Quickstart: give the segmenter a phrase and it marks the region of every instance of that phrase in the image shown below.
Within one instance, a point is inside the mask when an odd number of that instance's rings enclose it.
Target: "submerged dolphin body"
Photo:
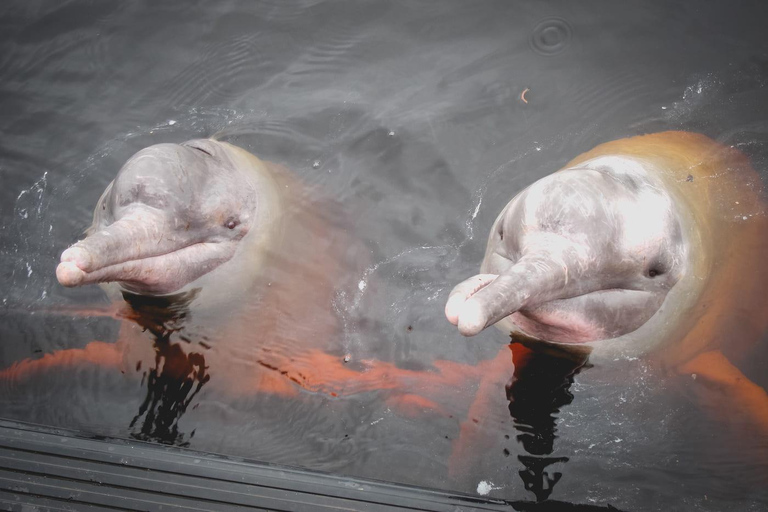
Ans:
[[[515,344],[502,348],[497,357],[497,373],[486,375],[469,416],[493,418],[502,409],[496,389],[513,384],[520,371],[512,362],[515,351],[536,350],[575,359],[587,357],[592,363],[642,355],[674,374],[688,375],[681,390],[720,418],[734,418],[763,437],[768,430],[768,393],[740,370],[768,329],[768,221],[761,180],[743,154],[701,135],[683,132],[666,132],[607,142],[573,159],[564,169],[544,178],[517,194],[501,212],[492,227],[480,273],[453,288],[445,308],[446,317],[465,336],[474,336],[492,324],[528,348]],[[452,467],[458,467],[484,442],[476,424],[465,422],[456,444]]]
[[[283,166],[264,161],[231,143],[208,139],[197,139],[178,144],[158,144],[139,151],[126,162],[98,200],[87,236],[64,251],[55,273],[61,285],[70,287],[101,283],[117,308],[119,317],[126,318],[117,343],[92,342],[79,355],[68,359],[64,350],[47,356],[48,366],[87,360],[111,362],[125,368],[157,366],[158,345],[179,343],[184,354],[204,354],[210,379],[205,386],[224,389],[228,394],[247,395],[258,391],[292,395],[302,386],[321,391],[334,374],[330,366],[322,377],[312,373],[312,368],[330,365],[326,350],[340,351],[340,324],[334,309],[336,295],[354,275],[365,252],[361,245],[353,243],[336,205],[318,198]],[[16,365],[17,373],[30,372],[37,362]],[[148,344],[146,330],[154,337]]]
[[[673,352],[691,356],[708,345],[729,338],[760,337],[768,321],[767,301],[764,292],[768,277],[763,261],[768,247],[768,226],[760,179],[740,152],[723,146],[703,136],[684,132],[667,132],[612,141],[599,146],[569,162],[564,169],[542,179],[515,196],[501,212],[491,230],[480,274],[454,287],[446,306],[446,316],[464,335],[473,336],[490,325],[537,340],[560,344],[590,346],[594,352],[637,353],[663,343]],[[752,319],[743,326],[745,316]]]
[[[473,402],[454,442],[448,470],[454,478],[473,478],[488,471],[482,461],[494,460],[499,426],[512,420],[516,437],[526,454],[518,456],[520,477],[538,500],[547,498],[562,474],[549,466],[565,463],[569,457],[554,457],[558,410],[575,399],[569,389],[575,374],[592,364],[609,365],[619,359],[643,356],[646,362],[671,378],[669,384],[715,418],[735,428],[734,437],[751,447],[743,459],[762,462],[764,441],[768,428],[768,392],[748,378],[748,359],[768,331],[768,224],[761,180],[741,153],[700,135],[682,132],[665,132],[604,143],[570,161],[564,169],[546,177],[516,195],[500,213],[491,230],[480,273],[455,286],[444,309],[448,319],[464,335],[473,336],[492,324],[511,336],[512,344],[502,347],[482,378]]]
[[[212,402],[229,403],[259,395],[279,395],[297,400],[280,402],[286,406],[363,393],[381,393],[381,399],[402,413],[418,415],[449,411],[459,417],[466,406],[455,399],[455,390],[480,377],[487,369],[483,362],[476,366],[436,360],[428,371],[403,369],[390,362],[348,357],[339,292],[352,288],[369,252],[349,234],[348,228],[333,202],[321,200],[286,169],[261,160],[242,149],[224,142],[204,139],[177,144],[161,144],[141,150],[126,162],[97,204],[87,236],[63,252],[56,276],[64,287],[102,284],[114,302],[107,314],[122,320],[117,342],[92,341],[82,348],[65,349],[17,362],[0,372],[0,381],[22,383],[56,368],[123,373],[132,390],[140,378],[148,397],[129,427],[142,437],[176,443],[184,437],[176,422],[201,391]]]

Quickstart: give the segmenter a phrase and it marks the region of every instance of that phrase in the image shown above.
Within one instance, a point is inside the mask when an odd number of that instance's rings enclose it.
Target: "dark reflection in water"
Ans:
[[[171,341],[171,334],[181,331],[190,302],[197,296],[199,289],[184,294],[162,297],[150,297],[124,293],[124,297],[131,309],[127,316],[152,334],[155,353],[155,365],[146,374],[146,396],[137,413],[130,424],[132,438],[182,446],[188,446],[194,431],[187,437],[179,431],[178,422],[194,398],[210,379],[205,362],[204,354],[197,352],[186,352],[179,343]],[[181,340],[190,343],[182,335]],[[136,366],[139,372],[141,362]]]
[[[547,499],[562,476],[562,472],[547,470],[551,466],[569,461],[567,456],[552,457],[556,435],[556,416],[561,408],[570,404],[574,397],[570,390],[575,375],[588,366],[588,353],[569,353],[529,348],[525,343],[513,340],[512,349],[514,368],[513,378],[507,389],[507,397],[509,401],[509,409],[517,435],[517,439],[529,455],[519,455],[518,459],[525,467],[518,472],[526,489],[534,494],[537,502]]]
[[[513,502],[512,505],[515,510],[521,512],[587,512],[614,511],[618,512],[620,510],[610,505],[601,506],[582,504],[575,504],[564,502],[547,500],[542,502]]]
[[[311,349],[335,344],[331,358],[339,362],[349,352],[348,368],[368,358],[428,369],[438,359],[474,364],[495,355],[504,335],[491,329],[468,343],[444,320],[441,307],[452,285],[478,271],[488,231],[498,213],[515,193],[594,145],[621,137],[672,129],[700,132],[746,153],[764,178],[768,168],[768,122],[765,120],[768,66],[764,21],[768,2],[625,2],[547,0],[542,2],[298,1],[114,2],[96,4],[81,0],[0,3],[0,369],[30,359],[66,363],[67,354],[101,356],[94,365],[79,360],[0,386],[0,416],[111,435],[126,434],[319,470],[455,489],[453,482],[441,476],[456,418],[463,418],[467,396],[445,401],[456,410],[452,419],[396,419],[379,391],[353,400],[332,400],[313,393],[301,393],[301,401],[258,393],[260,374],[286,379],[254,361],[265,359],[248,337],[257,332],[264,341],[264,317],[293,329],[311,325],[281,345],[269,366],[327,370],[302,358],[302,365],[284,365],[309,347],[288,342],[306,338]],[[197,308],[174,317],[164,310],[152,319],[149,306],[131,321],[29,313],[29,306],[39,310],[104,303],[99,288],[67,290],[57,284],[52,271],[63,248],[72,243],[92,219],[92,208],[118,168],[137,150],[159,142],[179,142],[226,131],[246,150],[287,167],[355,215],[352,233],[370,248],[370,268],[347,274],[354,286],[337,286],[347,297],[337,302],[342,334],[322,336],[313,333],[317,316],[309,323],[303,311],[278,319],[264,313],[261,324],[232,325],[226,343],[207,350],[203,338],[191,335],[190,314],[197,330],[208,326]],[[675,383],[644,371],[642,360],[601,365],[578,376],[579,392],[568,406],[570,380],[581,367],[536,354],[527,364],[520,364],[506,403],[502,384],[495,385],[495,411],[503,419],[484,433],[494,445],[464,462],[478,469],[459,490],[473,492],[480,478],[494,482],[497,496],[533,500],[519,510],[556,510],[552,501],[614,503],[623,510],[766,510],[765,430],[746,437],[748,417],[729,414],[718,404],[703,415]],[[765,350],[745,354],[746,374],[766,390]],[[686,376],[683,391],[720,395],[699,377]],[[505,452],[504,434],[520,436],[519,454]],[[319,268],[305,247],[291,253]],[[135,334],[138,322],[148,323],[144,338]],[[441,391],[471,390],[471,381]],[[720,420],[737,424],[736,436]]]

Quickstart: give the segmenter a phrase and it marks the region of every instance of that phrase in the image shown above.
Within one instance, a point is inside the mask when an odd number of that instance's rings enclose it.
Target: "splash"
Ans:
[[[39,260],[40,248],[46,241],[47,235],[40,225],[48,208],[47,190],[48,186],[48,171],[45,171],[41,177],[28,188],[21,191],[17,196],[14,208],[13,222],[11,226],[16,232],[12,237],[15,243],[10,244],[10,250],[3,250],[3,256],[15,261],[12,265],[10,290],[27,290],[34,274],[41,263]],[[36,300],[45,299],[46,294],[44,291]],[[50,225],[48,231],[50,234]]]
[[[37,180],[33,185],[28,188],[21,191],[17,197],[15,211],[15,216],[21,220],[25,220],[29,217],[30,211],[33,211],[38,217],[42,215],[44,210],[44,203],[43,199],[47,184],[48,171],[45,171],[42,177]]]

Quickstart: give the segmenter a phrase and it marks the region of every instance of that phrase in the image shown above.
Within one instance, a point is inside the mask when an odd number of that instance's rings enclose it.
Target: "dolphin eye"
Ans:
[[[230,219],[225,223],[225,227],[231,230],[238,226],[240,222],[236,219]]]
[[[648,277],[653,278],[659,275],[665,274],[664,273],[664,269],[663,269],[659,267],[651,267],[648,271],[647,273]]]
[[[209,156],[213,156],[213,154],[209,151],[201,147],[199,147],[194,145],[190,145],[187,147],[190,147],[203,153]]]

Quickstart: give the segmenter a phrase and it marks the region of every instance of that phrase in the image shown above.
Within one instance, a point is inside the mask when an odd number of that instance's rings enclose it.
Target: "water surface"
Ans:
[[[115,344],[125,323],[98,287],[64,290],[54,279],[59,253],[80,236],[102,191],[129,155],[150,144],[215,135],[289,168],[319,196],[339,204],[345,232],[357,242],[359,259],[329,305],[341,329],[323,348],[358,369],[377,360],[416,373],[434,371],[436,360],[471,366],[492,359],[509,340],[492,328],[474,339],[462,339],[441,313],[451,286],[476,272],[494,216],[519,190],[599,143],[621,137],[672,129],[700,132],[746,153],[765,180],[768,176],[768,46],[764,26],[768,8],[763,2],[565,2],[272,1],[254,2],[94,2],[10,1],[0,7],[0,186],[2,302],[0,313],[0,367],[98,341]],[[739,419],[696,407],[681,385],[642,359],[593,363],[538,356],[507,397],[502,385],[489,392],[495,407],[481,422],[486,441],[449,472],[453,446],[478,387],[476,378],[448,389],[425,391],[441,408],[397,408],[394,391],[373,389],[343,397],[305,391],[296,400],[268,394],[234,395],[214,386],[223,371],[186,355],[187,382],[165,378],[145,365],[120,372],[97,365],[60,366],[30,380],[1,382],[0,415],[6,418],[193,447],[200,450],[332,472],[491,495],[516,500],[550,499],[630,510],[767,510],[768,435]],[[179,356],[150,327],[131,344],[170,361]],[[768,348],[762,343],[742,371],[765,389]]]

